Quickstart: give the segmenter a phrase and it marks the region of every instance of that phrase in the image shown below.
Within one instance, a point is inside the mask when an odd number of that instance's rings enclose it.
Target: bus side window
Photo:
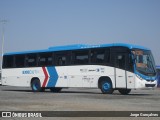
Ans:
[[[94,50],[92,50],[90,54],[90,59],[91,63],[95,63],[96,59],[96,51]]]
[[[59,56],[57,59],[57,65],[61,65],[59,66],[63,65],[66,65],[66,57],[64,56]]]
[[[104,63],[104,58],[105,60],[104,54],[105,56],[105,50],[101,51],[98,51],[97,54],[96,59],[96,63]]]
[[[125,69],[125,55],[121,54],[123,55],[118,54],[120,55],[117,55],[116,63],[117,67],[121,69]]]
[[[90,60],[91,58],[91,63],[96,64],[94,63],[105,64],[109,64],[110,62],[110,49],[98,49],[100,48],[92,50],[91,49]]]
[[[130,54],[128,54],[128,63],[127,67],[128,65],[128,70],[132,72],[134,71],[133,66],[133,62],[132,55]]]
[[[91,63],[100,63],[100,64],[104,63],[105,57],[105,49],[94,49],[96,50],[92,50],[91,53]]]
[[[110,61],[111,63],[110,58],[111,60],[110,55],[110,50],[111,49],[107,48],[105,53],[105,57],[106,61],[105,59],[106,64],[111,64]]]
[[[55,64],[59,66],[67,65],[67,53],[65,54],[66,53],[61,54],[63,53],[59,53],[55,54]]]
[[[89,62],[89,53],[88,55],[89,51],[87,50],[83,51],[78,51],[74,52],[74,64],[88,64]]]
[[[36,61],[37,55],[38,54],[28,54],[26,58],[26,65],[29,67],[33,67],[37,66],[37,61],[36,63],[37,59]]]
[[[12,55],[6,55],[4,56],[3,57],[3,68],[13,68],[14,66],[14,56]]]
[[[48,66],[52,65],[52,59],[53,61],[52,57],[53,59],[52,54],[52,53],[40,53],[38,59],[38,66]]]
[[[25,55],[16,55],[15,58],[15,66],[19,68],[22,67],[24,67],[25,63],[24,65],[25,61]]]

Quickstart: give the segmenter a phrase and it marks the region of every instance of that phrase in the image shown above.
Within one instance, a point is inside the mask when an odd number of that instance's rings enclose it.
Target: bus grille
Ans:
[[[146,87],[155,87],[156,84],[145,84]]]

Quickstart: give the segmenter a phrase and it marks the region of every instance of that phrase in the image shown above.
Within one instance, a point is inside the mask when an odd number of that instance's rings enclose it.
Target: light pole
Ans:
[[[2,70],[3,56],[4,50],[4,46],[5,32],[5,23],[8,21],[6,20],[0,20],[0,21],[2,24],[2,40],[1,53],[1,64],[0,69]]]

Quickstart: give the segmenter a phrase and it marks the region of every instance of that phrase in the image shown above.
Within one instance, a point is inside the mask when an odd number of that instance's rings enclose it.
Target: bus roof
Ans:
[[[131,44],[119,43],[114,43],[110,44],[103,44],[95,45],[81,44],[77,44],[69,45],[61,46],[49,47],[48,49],[38,50],[27,51],[17,52],[13,52],[5,53],[4,55],[20,54],[30,53],[41,52],[49,52],[56,51],[71,50],[76,50],[81,49],[94,48],[109,47],[119,46],[124,47],[126,47],[130,49],[138,49],[151,50],[147,48],[144,48],[146,47]]]

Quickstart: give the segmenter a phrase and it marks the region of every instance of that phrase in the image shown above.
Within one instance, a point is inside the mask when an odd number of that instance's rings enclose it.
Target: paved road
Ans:
[[[64,89],[59,93],[53,93],[49,91],[37,93],[33,93],[30,88],[8,87],[10,86],[0,86],[0,111],[160,111],[160,89],[150,90],[134,90],[128,95],[121,95],[116,91],[111,95],[109,95],[101,94],[101,91],[97,89],[84,89],[80,88],[78,89],[76,88]],[[63,118],[57,118],[60,119],[65,119]],[[81,118],[76,118],[79,119],[83,119]],[[106,118],[102,118],[100,119],[104,119]],[[113,118],[108,118],[111,119]]]

